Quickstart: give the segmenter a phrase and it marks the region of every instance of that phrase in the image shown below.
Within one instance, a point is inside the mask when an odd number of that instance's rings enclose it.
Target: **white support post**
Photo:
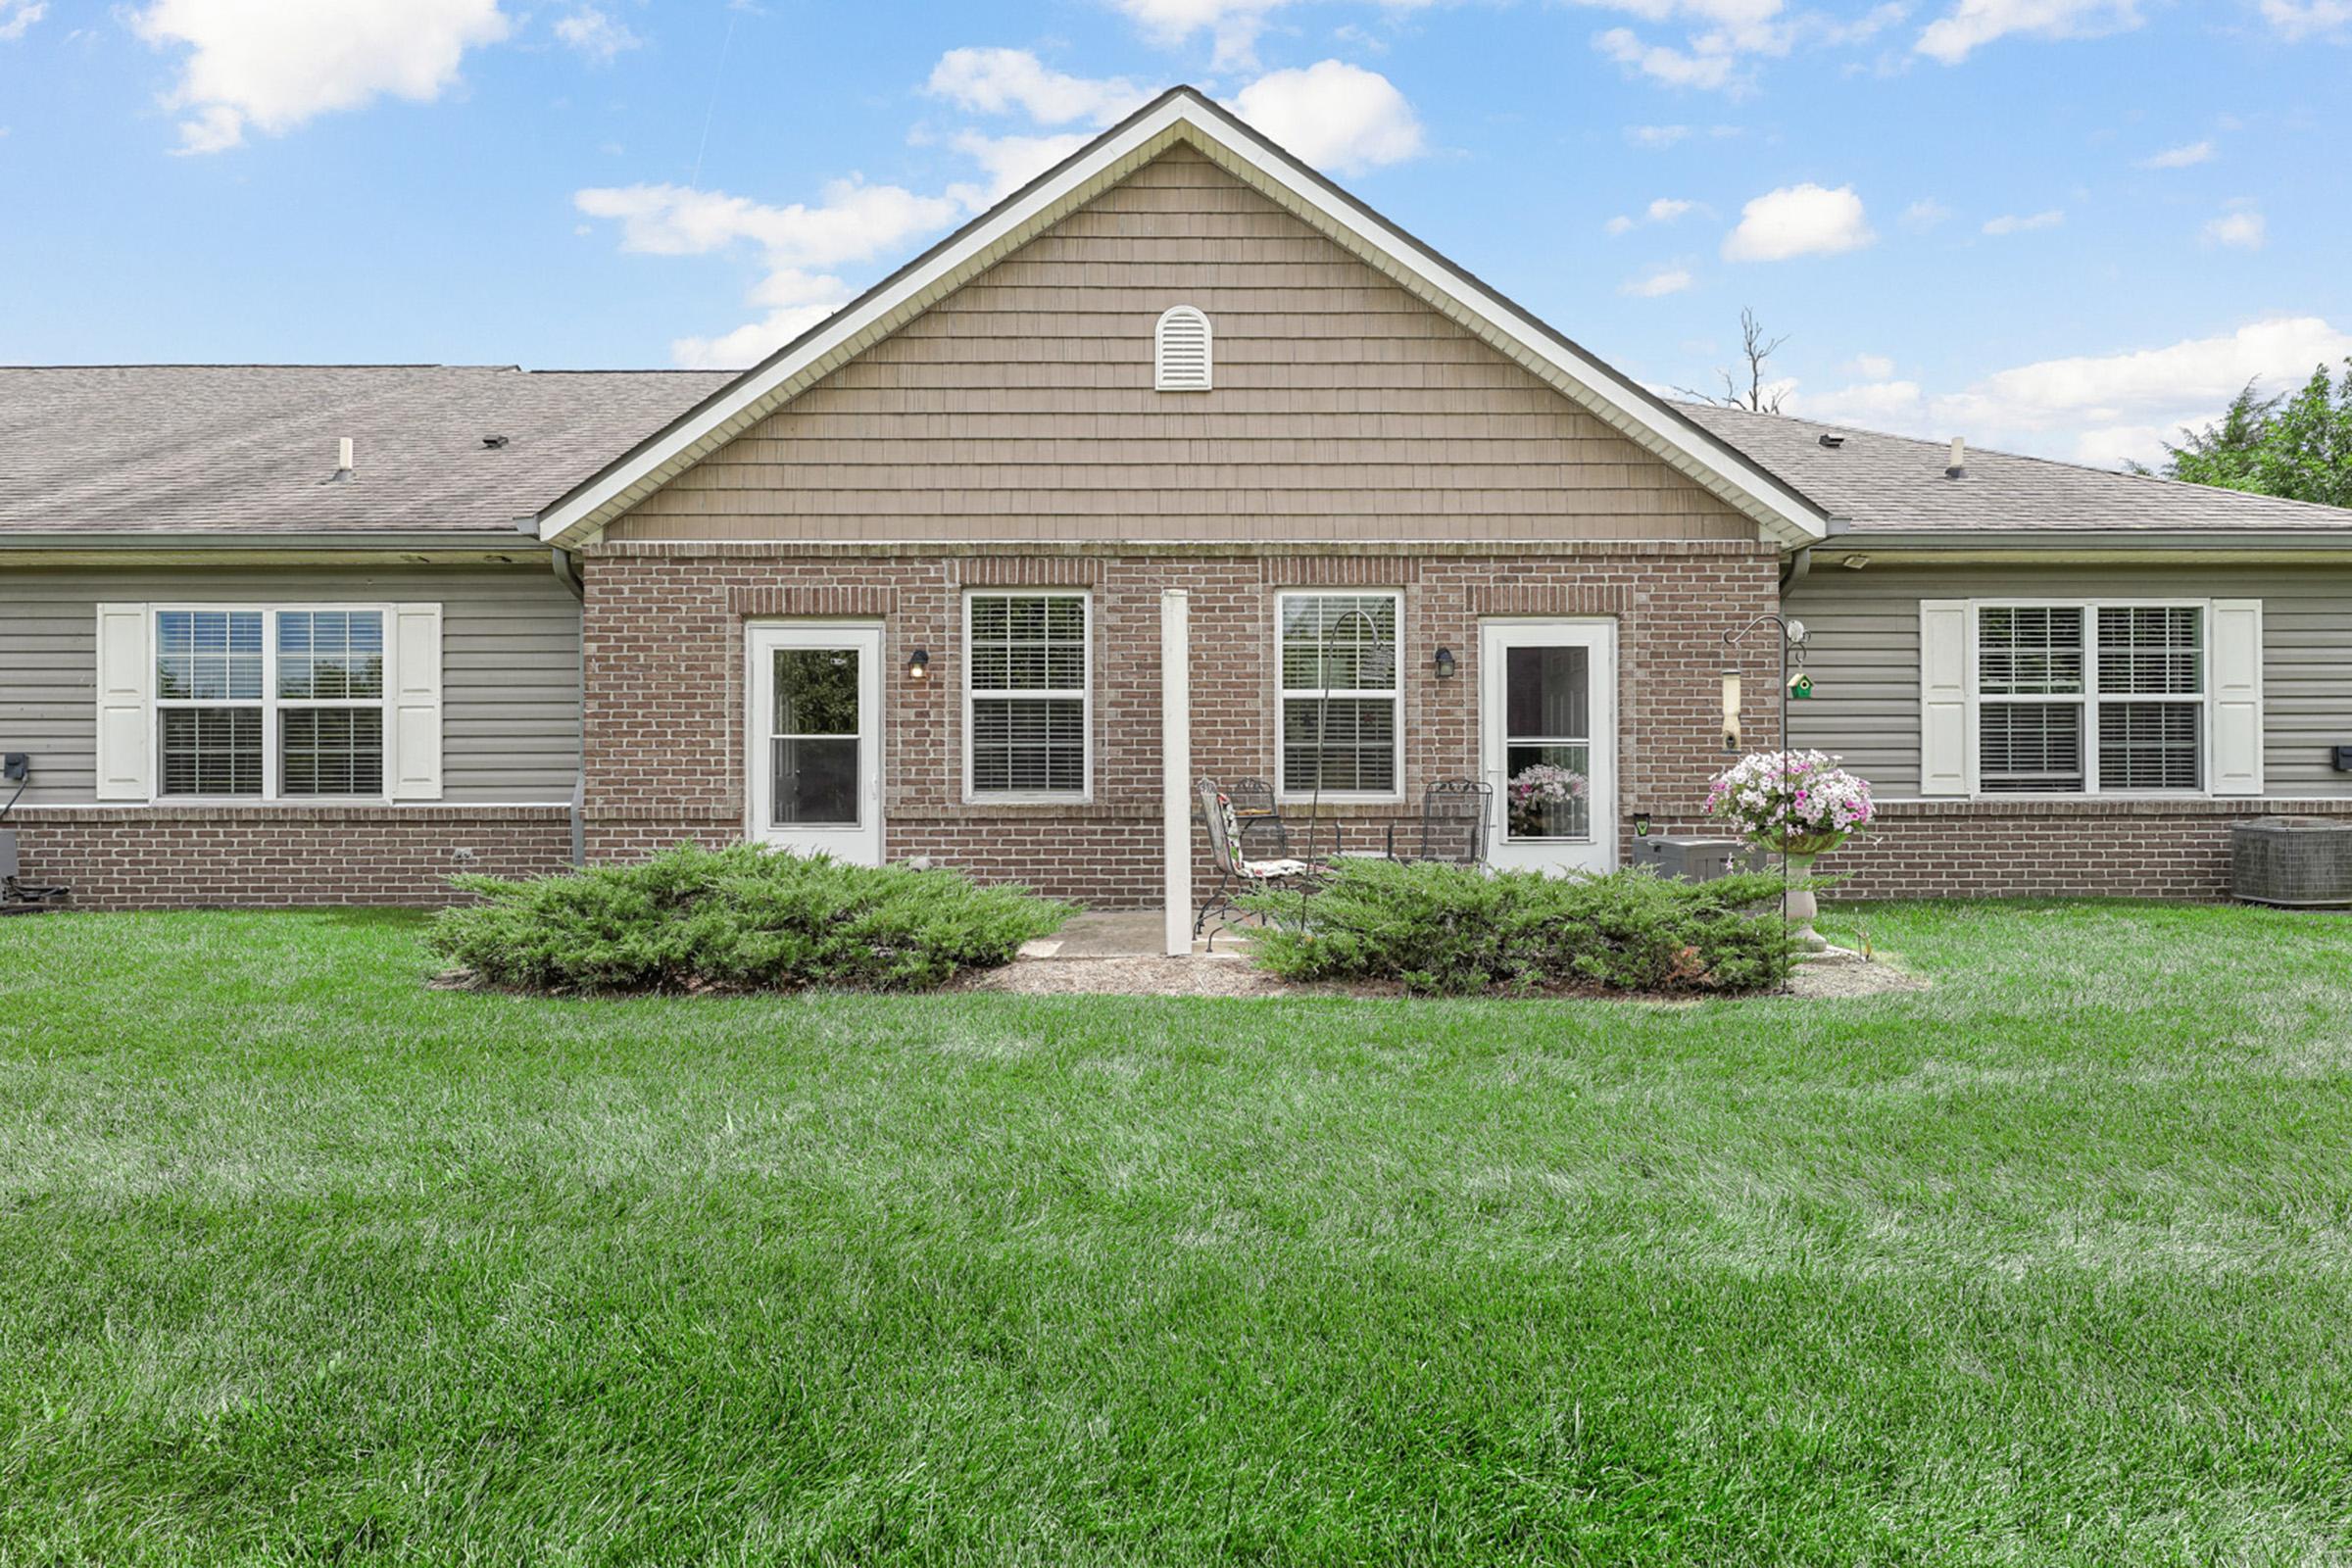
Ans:
[[[1191,745],[1189,657],[1189,592],[1167,588],[1161,595],[1161,663],[1165,936],[1165,953],[1172,956],[1190,956],[1192,949]]]

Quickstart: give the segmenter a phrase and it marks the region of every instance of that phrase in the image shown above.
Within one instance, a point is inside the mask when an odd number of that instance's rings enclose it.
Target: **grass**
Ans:
[[[0,923],[0,1564],[281,1562],[2332,1562],[2352,1554],[2352,922],[2243,909],[2082,905],[1879,907],[1870,939],[1937,981],[1935,991],[1838,1003],[1576,1004],[1143,1001],[965,996],[562,1002],[424,991],[416,923],[383,914],[71,915]]]

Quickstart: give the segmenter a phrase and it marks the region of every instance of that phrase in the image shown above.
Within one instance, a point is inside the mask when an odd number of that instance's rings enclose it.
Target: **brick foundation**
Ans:
[[[877,619],[884,627],[884,834],[890,859],[921,857],[1106,909],[1155,906],[1159,899],[1159,593],[1173,586],[1191,591],[1194,771],[1205,777],[1272,777],[1275,771],[1274,594],[1289,586],[1377,586],[1402,589],[1404,802],[1325,808],[1349,848],[1378,847],[1390,822],[1412,843],[1422,790],[1435,779],[1478,772],[1479,620],[1488,616],[1611,616],[1618,622],[1620,837],[1633,812],[1649,811],[1663,824],[1691,820],[1721,760],[1720,697],[1724,632],[1777,607],[1777,561],[1767,545],[1695,540],[1523,548],[1370,547],[1352,554],[1210,550],[1130,555],[1102,550],[939,552],[879,557],[824,545],[611,542],[586,557],[586,840],[591,860],[632,859],[684,839],[718,845],[743,836],[745,625],[754,618],[791,616]],[[961,798],[961,601],[969,586],[1084,586],[1094,602],[1094,798],[1086,804],[972,804]],[[1768,687],[1766,639],[1740,651],[1751,684]],[[914,684],[903,672],[909,650],[929,650],[930,679]],[[1431,665],[1439,646],[1453,650],[1458,673],[1441,680]]]
[[[24,882],[67,884],[75,907],[87,909],[390,905],[434,906],[452,901],[447,877],[462,870],[518,877],[567,869],[570,854],[569,810],[562,807],[390,807],[302,808],[207,806],[122,808],[74,807],[24,808],[7,824],[19,830]]]
[[[2352,816],[2352,799],[2267,803],[2242,801],[1901,802],[1882,804],[1870,833],[1823,859],[1820,870],[1845,877],[1831,896],[1841,899],[1926,898],[2120,897],[2217,900],[2230,895],[2230,823],[2274,815]]]

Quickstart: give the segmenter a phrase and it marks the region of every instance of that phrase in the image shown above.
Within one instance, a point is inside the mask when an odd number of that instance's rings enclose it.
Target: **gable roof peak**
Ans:
[[[1812,543],[1828,535],[1828,514],[1800,491],[1378,214],[1198,88],[1180,82],[1146,104],[635,446],[538,514],[541,537],[564,546],[585,541],[670,479],[1034,237],[1178,144],[1189,144],[1231,175],[1257,190],[1613,428],[1757,523],[1767,537],[1788,547]]]

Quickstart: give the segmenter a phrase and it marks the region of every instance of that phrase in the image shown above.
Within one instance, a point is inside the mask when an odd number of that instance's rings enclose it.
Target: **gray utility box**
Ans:
[[[0,880],[17,878],[21,873],[18,839],[16,829],[0,829]]]
[[[1708,837],[1647,836],[1634,839],[1634,864],[1652,867],[1662,874],[1695,882],[1711,881],[1738,872],[1762,868],[1769,858],[1740,839]]]
[[[2238,900],[2291,907],[2352,906],[2352,818],[2276,817],[2232,824],[2232,892]]]

